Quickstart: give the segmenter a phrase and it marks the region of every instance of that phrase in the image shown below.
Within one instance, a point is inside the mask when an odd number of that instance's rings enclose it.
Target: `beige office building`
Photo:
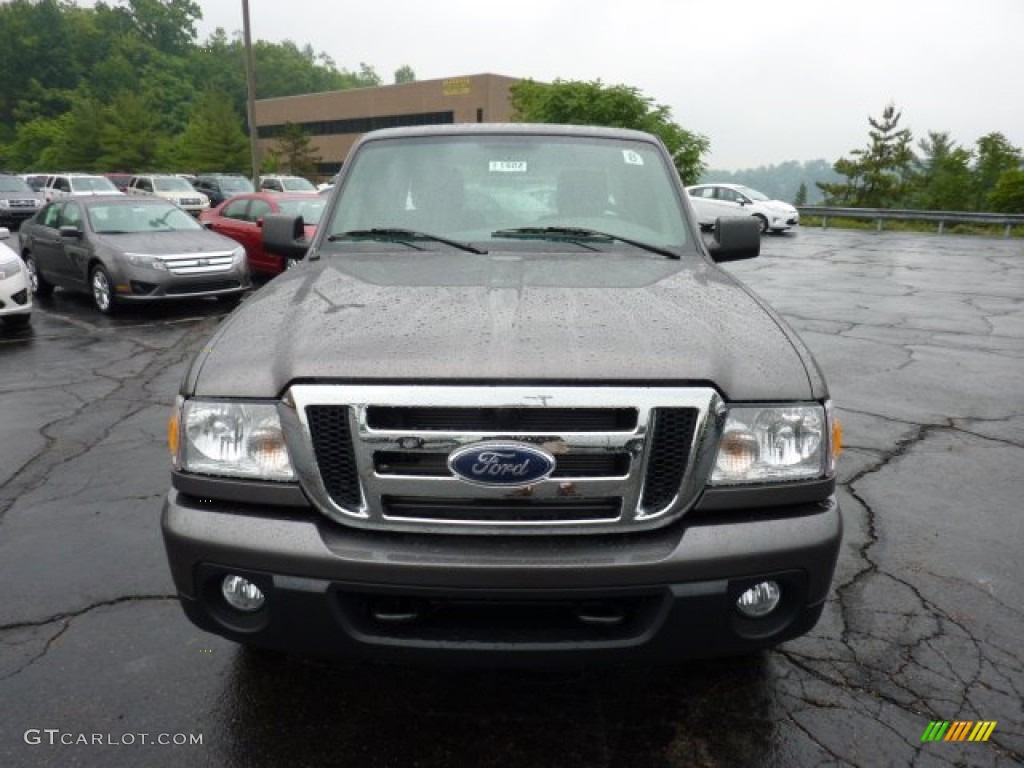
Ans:
[[[450,78],[259,100],[255,104],[255,120],[260,154],[265,157],[288,123],[298,124],[310,137],[312,150],[320,157],[318,173],[326,177],[338,171],[353,144],[362,134],[379,128],[472,122],[508,122],[512,116],[508,88],[521,80],[490,73]]]

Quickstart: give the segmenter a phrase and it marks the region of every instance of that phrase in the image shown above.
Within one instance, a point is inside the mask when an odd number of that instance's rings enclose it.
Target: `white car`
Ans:
[[[291,175],[266,175],[260,177],[259,191],[280,192],[318,192],[317,188],[308,180],[303,177]]]
[[[10,231],[4,227],[0,227],[0,319],[6,327],[22,327],[30,321],[32,308],[32,294],[28,273],[19,255],[5,243],[10,237]]]
[[[795,207],[783,201],[771,199],[762,193],[744,185],[724,183],[710,183],[687,187],[691,202],[701,228],[711,228],[718,217],[752,215],[761,220],[761,232],[781,232],[799,225],[799,213]]]
[[[101,195],[123,195],[107,177],[93,174],[62,173],[49,176],[42,191],[44,198],[48,202],[61,198]]]
[[[198,218],[202,213],[210,208],[210,199],[204,194],[196,190],[189,181],[177,175],[161,174],[149,174],[151,175],[132,176],[126,188],[127,194],[159,197],[177,205],[189,213]]]

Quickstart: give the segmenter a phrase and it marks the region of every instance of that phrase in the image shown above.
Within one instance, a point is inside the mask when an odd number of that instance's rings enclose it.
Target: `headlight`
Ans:
[[[16,257],[0,258],[0,280],[6,279],[14,276],[20,273],[23,268],[21,259]]]
[[[166,263],[161,259],[151,255],[131,253],[125,253],[126,261],[134,266],[148,268],[156,270],[167,271]]]
[[[0,199],[0,208],[10,208],[11,204],[9,200],[5,199]]]
[[[175,467],[186,471],[207,474],[292,482],[295,478],[275,405],[268,403],[246,403],[187,400],[180,407],[180,418],[172,418],[169,439]]]
[[[239,246],[232,252],[233,262],[236,265],[245,263],[246,258],[246,254],[245,250],[243,246]]]
[[[830,457],[830,411],[820,404],[762,407],[730,406],[710,484],[722,485],[814,479],[824,475],[833,468]]]

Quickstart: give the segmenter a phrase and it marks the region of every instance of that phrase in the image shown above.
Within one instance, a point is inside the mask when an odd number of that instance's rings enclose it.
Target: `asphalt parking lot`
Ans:
[[[134,310],[112,319],[99,316],[85,298],[59,293],[37,307],[30,330],[0,332],[0,704],[0,765],[7,766],[581,766],[1009,766],[1024,763],[1024,273],[1024,242],[998,239],[806,229],[764,240],[761,258],[726,267],[756,288],[800,332],[826,373],[846,432],[840,491],[847,532],[830,603],[813,633],[762,655],[672,668],[531,673],[491,670],[346,667],[299,659],[263,660],[191,627],[176,604],[159,534],[160,502],[169,480],[164,427],[185,363],[216,327],[223,309],[211,301]],[[987,741],[921,741],[931,721],[996,722]]]

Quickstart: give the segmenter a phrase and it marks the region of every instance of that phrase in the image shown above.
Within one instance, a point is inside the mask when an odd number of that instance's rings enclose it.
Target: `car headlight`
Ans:
[[[245,250],[243,246],[239,246],[232,251],[233,264],[237,265],[245,263],[246,259],[246,254]]]
[[[20,258],[16,257],[9,257],[5,258],[0,258],[0,281],[14,276],[18,274],[24,269]]]
[[[11,207],[11,204],[9,200],[5,199],[0,199],[0,208],[2,208],[6,209]]]
[[[838,452],[838,432],[832,420],[830,407],[817,404],[780,406],[734,406],[729,409],[711,478],[711,485],[726,485],[815,479],[834,472],[834,454]]]
[[[295,478],[275,404],[268,403],[251,403],[179,399],[169,430],[168,442],[176,469],[205,474],[292,482]]]
[[[132,253],[126,253],[125,257],[129,264],[138,267],[150,268],[156,270],[167,271],[167,264],[161,259],[152,255]]]

